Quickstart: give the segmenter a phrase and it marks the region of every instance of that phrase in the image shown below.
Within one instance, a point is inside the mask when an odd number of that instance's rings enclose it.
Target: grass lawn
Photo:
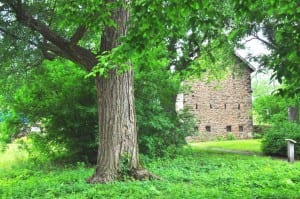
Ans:
[[[246,140],[240,140],[220,141],[203,142],[195,143],[190,143],[191,146],[196,149],[206,149],[210,150],[215,149],[220,149],[236,151],[252,152],[254,153],[261,154],[261,140],[259,139],[250,139]]]
[[[11,168],[0,170],[0,198],[70,198],[75,199],[96,198],[137,199],[154,198],[169,199],[222,198],[300,198],[300,162],[290,164],[284,161],[261,156],[226,153],[218,151],[209,150],[209,146],[203,147],[202,143],[198,145],[194,144],[190,147],[186,147],[176,154],[170,154],[170,157],[159,159],[150,160],[146,158],[142,158],[146,167],[154,173],[162,177],[162,180],[116,182],[109,184],[100,184],[94,185],[88,184],[84,181],[93,173],[93,168],[86,168],[83,164],[79,163],[75,166],[61,167],[57,167],[49,165],[40,165],[28,162],[16,165]],[[222,148],[224,143],[225,148],[230,149],[228,142],[218,142],[218,147]],[[231,146],[235,142],[242,143],[239,141],[232,141]]]
[[[20,149],[18,144],[10,144],[7,149],[3,152],[0,151],[0,168],[3,169],[8,169],[12,167],[13,165],[26,161],[28,156],[27,152],[21,149]]]

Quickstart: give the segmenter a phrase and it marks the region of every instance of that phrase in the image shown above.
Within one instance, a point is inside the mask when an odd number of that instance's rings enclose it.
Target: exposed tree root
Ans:
[[[104,176],[100,174],[97,172],[92,175],[94,176],[91,176],[91,177],[87,179],[87,183],[93,184],[102,183],[102,184],[109,183],[115,181],[115,179],[116,177],[112,175],[108,175]]]
[[[160,177],[153,174],[147,170],[142,168],[143,169],[135,169],[130,172],[131,173],[130,177],[135,180],[142,180],[140,181],[149,180],[161,180],[161,178]],[[118,177],[114,175],[106,175],[104,176],[96,172],[94,175],[87,179],[87,183],[93,184],[102,183],[104,183],[103,184],[112,182],[118,179],[123,179]]]
[[[132,171],[132,177],[137,180],[158,180],[162,179],[160,177],[153,174],[147,170],[145,169],[136,169]]]

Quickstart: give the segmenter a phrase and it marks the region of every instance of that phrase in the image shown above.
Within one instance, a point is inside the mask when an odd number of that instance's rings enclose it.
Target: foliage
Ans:
[[[235,6],[236,20],[236,29],[231,34],[232,38],[240,40],[246,35],[249,36],[253,39],[257,39],[269,49],[269,54],[258,57],[252,57],[259,61],[261,65],[274,71],[273,78],[278,80],[280,83],[284,82],[290,86],[282,90],[286,93],[293,96],[299,92],[299,67],[300,61],[299,56],[300,34],[298,20],[300,15],[299,2],[295,1],[288,1],[260,0],[255,2],[249,1],[232,1],[234,8]]]
[[[287,122],[279,122],[275,124],[275,125],[268,129],[268,130],[265,134],[262,141],[262,151],[266,154],[271,155],[282,156],[286,156],[287,152],[287,141],[284,139],[292,139],[298,142],[300,142],[300,125],[295,123]],[[300,146],[299,148],[297,143],[295,149],[295,156],[296,158],[300,158]]]
[[[255,113],[257,117],[256,118],[257,122],[261,124],[275,124],[279,122],[287,121],[288,119],[288,111],[287,111],[289,106],[293,106],[295,105],[297,100],[284,97],[277,95],[267,95],[258,98],[254,100],[253,107],[254,113]]]
[[[180,82],[172,73],[163,70],[161,71],[152,72],[151,71],[145,72],[136,72],[135,86],[137,119],[139,143],[139,149],[141,153],[151,156],[160,156],[164,154],[167,148],[173,145],[177,147],[185,143],[185,137],[194,133],[194,121],[192,116],[185,110],[179,114],[175,112],[175,102],[177,93],[178,93]]]
[[[122,154],[121,160],[119,164],[120,164],[119,167],[119,176],[120,180],[123,180],[130,179],[130,172],[131,170],[130,165],[130,161],[131,159],[130,154],[124,153],[126,154]]]
[[[89,79],[83,79],[86,73],[71,63],[58,60],[55,63],[51,62],[45,62],[42,67],[36,69],[31,71],[30,76],[23,80],[23,86],[14,90],[13,101],[5,102],[10,105],[11,110],[19,114],[10,114],[11,116],[1,123],[1,139],[3,143],[9,141],[20,132],[20,125],[30,126],[39,124],[42,129],[42,133],[31,133],[28,140],[24,144],[28,145],[27,149],[29,150],[32,157],[38,157],[41,159],[58,158],[64,161],[84,161],[95,162],[96,152],[96,135],[97,127],[96,106],[95,97],[93,91],[94,87],[93,82]],[[180,82],[174,75],[169,72],[163,70],[154,72],[148,71],[147,73],[140,71],[136,71],[135,85],[136,104],[139,134],[139,145],[142,153],[151,156],[162,155],[166,153],[174,153],[169,149],[175,149],[170,145],[179,146],[185,143],[184,138],[188,135],[192,134],[194,125],[192,116],[186,111],[178,115],[175,111],[174,105]],[[30,123],[25,125],[20,118],[21,113]]]
[[[262,133],[253,133],[253,139],[260,139],[264,136],[263,135]]]
[[[12,109],[10,112],[5,114],[6,115],[0,123],[0,146],[12,142],[14,136],[15,136],[23,131],[23,133],[26,132],[26,123],[22,119],[19,114],[15,113]]]
[[[297,162],[290,164],[285,161],[272,159],[267,157],[231,154],[220,152],[216,152],[200,149],[187,148],[178,152],[175,158],[167,158],[152,160],[145,163],[152,171],[163,178],[163,180],[143,181],[135,181],[117,182],[110,184],[86,184],[85,179],[92,174],[93,168],[86,168],[84,164],[80,163],[73,166],[57,167],[58,166],[44,164],[43,166],[30,164],[20,165],[13,169],[0,172],[0,193],[3,198],[111,198],[202,198],[296,198],[299,196],[300,178],[300,164]],[[228,142],[220,142],[220,146]]]
[[[236,138],[234,134],[230,132],[226,134],[226,140],[236,140]]]
[[[265,74],[264,72],[260,71],[256,71],[256,72],[252,78],[251,85],[253,91],[252,96],[254,99],[265,96],[271,95],[273,92],[281,86],[275,81],[270,81],[270,75],[271,71],[269,71]]]
[[[38,157],[57,158],[58,154],[68,158],[64,161],[74,161],[78,160],[95,162],[96,143],[97,122],[93,82],[88,79],[84,79],[86,72],[70,62],[65,62],[57,59],[55,62],[45,62],[42,66],[32,70],[27,79],[23,79],[23,84],[20,88],[16,88],[12,100],[6,102],[11,110],[26,118],[29,122],[28,127],[39,125],[41,129],[41,133],[33,133],[29,134],[30,145],[31,155]],[[0,125],[7,128],[0,135],[11,138],[11,136],[19,134],[22,121],[14,119],[14,124],[11,119],[7,119]]]

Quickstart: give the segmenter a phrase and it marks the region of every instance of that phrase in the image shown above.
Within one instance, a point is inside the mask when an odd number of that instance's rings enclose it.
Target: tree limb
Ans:
[[[84,34],[86,31],[86,27],[84,25],[80,25],[77,29],[75,33],[73,35],[70,40],[70,45],[76,45],[80,39],[84,36]]]
[[[260,41],[268,47],[275,49],[277,49],[277,46],[274,44],[268,41],[261,38],[257,35],[256,34],[251,36],[255,37],[254,38]]]
[[[16,15],[17,20],[24,25],[41,34],[44,38],[46,40],[50,42],[57,47],[60,51],[56,51],[57,55],[61,56],[70,60],[85,67],[89,72],[96,64],[97,66],[98,61],[95,55],[89,50],[84,48],[77,45],[76,44],[80,39],[83,35],[85,31],[85,27],[79,27],[71,39],[71,42],[67,40],[53,31],[44,23],[34,18],[28,11],[24,10],[22,6],[21,1],[18,1],[18,3],[10,2],[8,3]],[[45,54],[48,55],[50,54]]]

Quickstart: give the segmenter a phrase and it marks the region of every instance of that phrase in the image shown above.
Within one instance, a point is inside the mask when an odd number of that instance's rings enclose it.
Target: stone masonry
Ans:
[[[237,60],[234,66],[228,72],[225,78],[220,81],[213,81],[209,82],[205,81],[187,81],[183,83],[186,84],[190,87],[190,92],[178,96],[177,100],[177,108],[188,107],[191,112],[195,115],[196,121],[195,129],[199,130],[199,136],[193,137],[201,141],[214,139],[233,135],[238,139],[252,138],[253,126],[252,119],[251,76],[250,76],[254,69],[241,58],[236,56]]]

